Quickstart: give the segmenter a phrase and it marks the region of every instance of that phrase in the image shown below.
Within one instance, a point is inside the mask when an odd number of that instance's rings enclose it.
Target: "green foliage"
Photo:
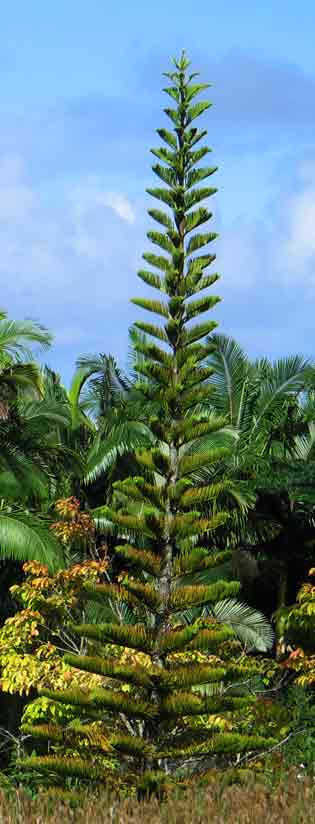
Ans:
[[[289,737],[283,749],[283,760],[285,768],[289,769],[293,766],[299,769],[300,774],[310,773],[314,777],[315,749],[315,708],[314,699],[312,693],[308,692],[300,686],[294,685],[284,694],[283,702],[290,728]]]
[[[279,635],[282,643],[282,652],[290,651],[290,655],[282,660],[282,666],[296,673],[297,679],[297,684],[307,688],[313,688],[315,681],[315,646],[314,637],[315,615],[315,588],[314,583],[315,567],[308,571],[311,581],[303,584],[299,590],[296,603],[290,606],[279,609],[276,614]],[[295,645],[293,651],[289,644]]]

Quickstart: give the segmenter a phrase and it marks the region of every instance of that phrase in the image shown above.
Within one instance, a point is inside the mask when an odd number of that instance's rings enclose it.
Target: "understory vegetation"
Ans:
[[[300,354],[252,361],[236,341],[216,331],[215,311],[219,276],[215,271],[215,239],[210,208],[216,168],[208,164],[207,130],[196,125],[209,108],[206,90],[183,53],[166,77],[170,107],[164,109],[170,126],[157,129],[160,145],[152,150],[158,186],[147,190],[154,204],[148,211],[154,227],[147,234],[150,245],[139,273],[145,297],[133,299],[140,316],[130,331],[129,368],[124,372],[109,352],[80,356],[69,390],[55,371],[41,365],[33,353],[52,344],[50,333],[32,321],[12,321],[3,310],[0,316],[0,770],[4,821],[117,821],[266,821],[311,821],[315,747],[315,365]]]

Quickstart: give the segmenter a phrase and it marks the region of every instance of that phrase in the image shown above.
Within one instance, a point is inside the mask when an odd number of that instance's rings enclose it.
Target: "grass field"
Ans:
[[[162,803],[155,800],[139,803],[132,799],[116,801],[105,796],[98,799],[90,797],[74,809],[58,800],[38,799],[34,802],[18,794],[10,799],[4,795],[0,795],[0,824],[68,824],[68,822],[95,824],[159,824],[202,824],[207,821],[213,824],[279,824],[313,824],[315,817],[315,783],[308,780],[301,782],[292,778],[282,783],[274,790],[257,784],[250,787],[231,786],[220,790],[213,788],[197,792],[192,792],[180,798],[170,798]]]

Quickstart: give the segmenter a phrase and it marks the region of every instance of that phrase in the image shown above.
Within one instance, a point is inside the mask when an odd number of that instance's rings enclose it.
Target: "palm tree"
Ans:
[[[260,455],[288,453],[294,451],[295,437],[298,433],[298,429],[289,429],[288,421],[294,410],[298,412],[301,407],[298,401],[304,391],[309,367],[309,362],[299,355],[282,358],[273,363],[264,358],[251,362],[236,341],[224,335],[212,335],[212,341],[214,348],[209,360],[215,371],[212,380],[215,386],[213,405],[215,410],[226,416],[230,426],[234,427],[238,436],[238,446],[237,450],[238,456],[243,448],[254,446],[255,453]]]
[[[100,353],[99,355],[93,354],[80,357],[77,362],[77,369],[74,380],[71,387],[73,400],[76,398],[80,405],[81,409],[87,411],[93,420],[99,423],[102,419],[107,417],[115,404],[116,398],[122,394],[127,395],[131,389],[132,384],[128,377],[123,374],[113,356]]]
[[[53,475],[49,455],[56,462],[56,445],[51,442],[52,419],[62,415],[61,410],[48,408],[43,399],[43,376],[40,366],[34,361],[32,351],[34,346],[46,349],[50,345],[52,338],[49,332],[40,325],[31,321],[11,321],[5,312],[1,310],[0,315],[0,558],[18,561],[36,559],[54,566],[62,561],[62,551],[44,519],[30,512],[30,505],[46,498]]]
[[[311,393],[307,392],[310,381],[310,364],[302,357],[297,355],[284,358],[272,363],[265,358],[251,362],[236,341],[223,335],[213,335],[213,352],[209,359],[215,370],[212,380],[215,386],[211,410],[224,415],[234,432],[234,448],[227,464],[228,474],[244,484],[255,496],[255,504],[241,521],[236,543],[239,549],[238,562],[245,587],[246,599],[266,608],[266,598],[270,613],[275,607],[294,600],[300,579],[309,563],[310,551],[309,541],[315,538],[314,486],[310,497],[310,475],[314,476],[315,406]]]
[[[73,426],[77,433],[89,433],[89,437],[85,438],[86,456],[86,482],[90,488],[89,500],[93,502],[93,492],[97,494],[97,487],[101,482],[101,494],[103,501],[106,497],[106,487],[109,494],[112,481],[128,473],[128,455],[136,448],[147,445],[151,435],[147,425],[147,410],[144,409],[136,391],[134,375],[128,376],[122,372],[113,356],[102,354],[86,355],[78,359],[76,371],[69,392],[69,400],[71,405]]]
[[[32,347],[37,344],[42,348],[46,348],[50,345],[52,338],[49,332],[40,325],[29,320],[23,321],[13,321],[8,319],[7,315],[4,311],[0,311],[0,418],[4,419],[8,416],[10,403],[14,400],[21,391],[26,391],[39,396],[41,391],[40,370],[38,366],[33,360]]]

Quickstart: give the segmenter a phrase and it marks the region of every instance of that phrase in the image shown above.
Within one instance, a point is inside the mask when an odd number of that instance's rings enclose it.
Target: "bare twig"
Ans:
[[[248,763],[251,763],[258,759],[264,758],[265,756],[278,749],[288,742],[290,739],[302,734],[307,731],[305,727],[290,733],[283,739],[263,752],[258,753],[254,756],[249,757],[246,755],[242,756],[237,762],[237,765],[245,761]]]

